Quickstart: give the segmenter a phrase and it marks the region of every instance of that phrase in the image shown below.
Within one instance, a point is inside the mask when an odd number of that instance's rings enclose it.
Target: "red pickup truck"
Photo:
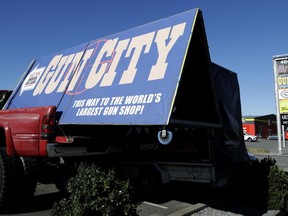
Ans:
[[[2,146],[6,146],[7,151],[8,155],[36,157],[40,156],[47,157],[47,143],[53,139],[55,124],[56,106],[48,106],[46,107],[20,108],[19,109],[3,110],[0,113],[1,141]]]
[[[36,187],[37,179],[36,175],[39,165],[36,158],[40,156],[47,157],[47,143],[52,139],[55,122],[55,114],[56,108],[52,106],[50,107],[42,107],[26,108],[10,110],[1,110],[0,113],[0,176],[0,205],[1,209],[5,208],[14,203],[22,200],[33,195]],[[10,92],[5,96],[9,96]]]

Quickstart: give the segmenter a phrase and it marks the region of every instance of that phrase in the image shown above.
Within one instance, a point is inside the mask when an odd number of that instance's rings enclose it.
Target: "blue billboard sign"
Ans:
[[[61,113],[60,124],[84,124],[143,125],[165,125],[169,123],[169,119],[180,79],[185,58],[193,31],[193,26],[199,10],[195,9],[177,15],[96,40],[37,59],[30,69],[23,77],[14,94],[8,106],[9,109],[13,108],[30,107],[53,105],[57,106],[57,110]]]

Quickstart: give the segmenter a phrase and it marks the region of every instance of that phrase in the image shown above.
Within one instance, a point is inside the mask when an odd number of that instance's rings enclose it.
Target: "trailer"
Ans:
[[[0,114],[0,134],[4,137],[1,143],[8,157],[22,158],[23,167],[29,170],[33,161],[45,166],[49,164],[66,170],[83,161],[92,161],[102,166],[115,167],[120,176],[136,181],[145,192],[153,191],[162,184],[175,181],[205,183],[215,186],[221,186],[227,181],[231,167],[235,164],[248,162],[249,160],[243,137],[241,117],[241,104],[237,74],[212,62],[210,58],[204,24],[201,10],[197,8],[157,21],[116,34],[101,38],[84,44],[33,60],[22,77]],[[2,194],[3,200],[9,200],[10,196]],[[29,163],[25,163],[29,157]],[[0,185],[3,189],[6,185]]]

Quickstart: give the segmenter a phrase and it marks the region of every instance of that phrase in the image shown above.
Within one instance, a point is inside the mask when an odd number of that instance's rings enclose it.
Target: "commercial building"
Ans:
[[[259,116],[243,116],[242,118],[243,132],[249,134],[258,136],[260,138],[266,138],[270,135],[277,135],[277,130],[276,115],[274,114],[269,114],[271,115]]]

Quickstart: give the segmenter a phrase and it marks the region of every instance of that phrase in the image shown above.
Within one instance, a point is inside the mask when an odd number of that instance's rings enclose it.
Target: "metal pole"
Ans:
[[[284,125],[282,125],[282,137],[283,147],[285,147],[285,136]]]
[[[278,137],[277,135],[278,139],[278,151],[279,153],[277,154],[282,155],[282,145],[281,136],[282,138],[281,134],[281,130],[280,119],[280,115],[278,109],[277,110],[276,116],[277,118],[277,133]]]
[[[282,155],[282,151],[281,136],[281,127],[280,114],[278,94],[277,76],[277,63],[275,62],[278,62],[274,59],[273,61],[274,71],[275,88],[276,107],[276,113],[277,127],[278,143],[278,147],[279,155]]]

